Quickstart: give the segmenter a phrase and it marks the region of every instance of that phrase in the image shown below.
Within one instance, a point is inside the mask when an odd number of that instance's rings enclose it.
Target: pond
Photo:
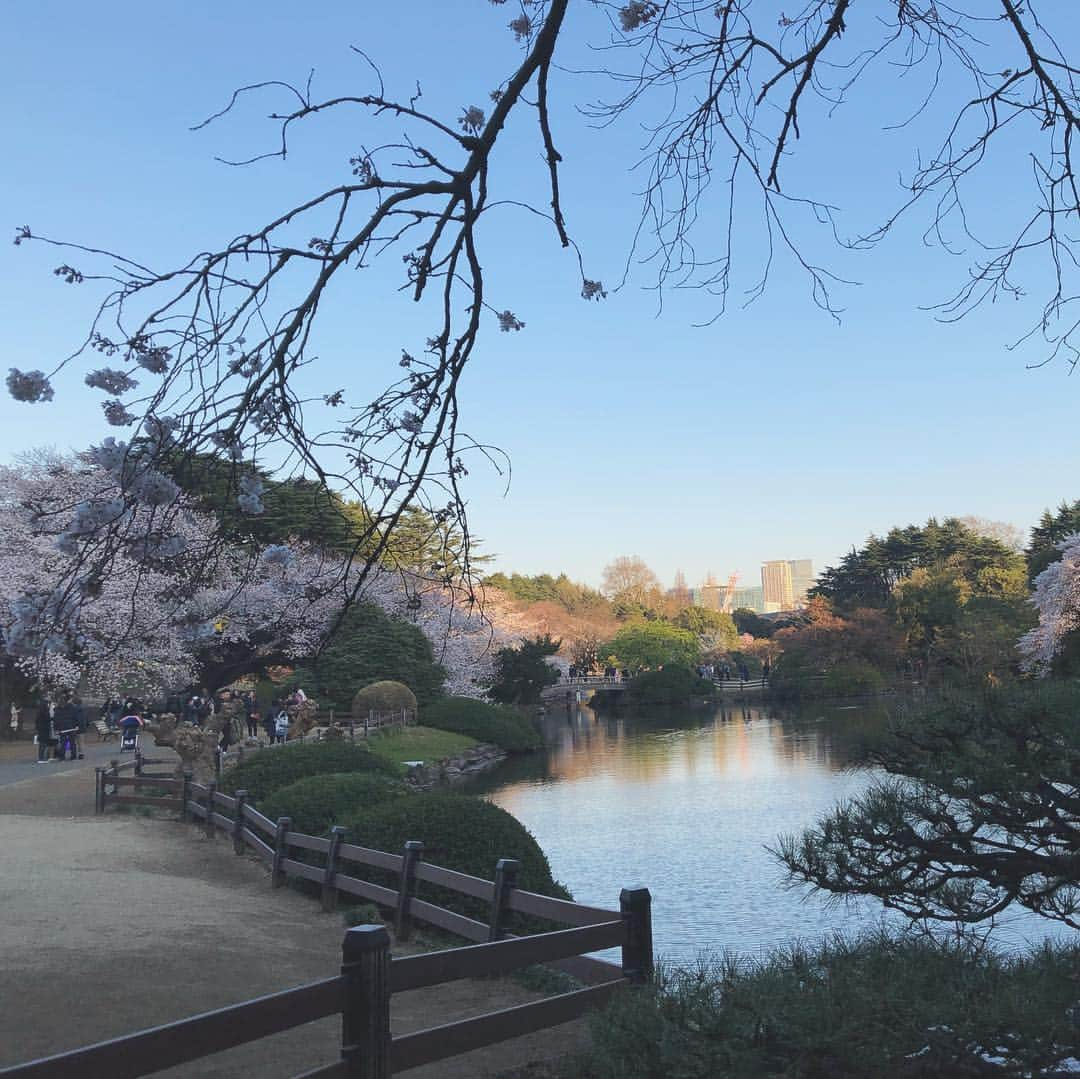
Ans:
[[[656,710],[642,714],[600,714],[580,705],[569,711],[555,709],[541,721],[547,750],[508,762],[471,786],[526,824],[548,855],[554,875],[582,902],[617,909],[620,888],[643,883],[652,893],[656,952],[679,962],[692,962],[700,952],[731,950],[757,957],[784,943],[904,922],[871,899],[845,903],[785,885],[784,871],[767,850],[779,834],[803,831],[840,801],[863,791],[874,773],[853,763],[857,739],[888,720],[883,705],[811,704],[795,711],[729,705],[703,710]],[[1021,913],[996,928],[994,941],[1010,950],[1061,931],[1046,920]]]

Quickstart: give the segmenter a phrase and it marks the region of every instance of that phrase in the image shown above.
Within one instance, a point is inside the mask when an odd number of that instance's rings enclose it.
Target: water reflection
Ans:
[[[783,874],[764,848],[777,834],[807,827],[838,800],[864,789],[869,774],[847,769],[855,761],[861,736],[884,722],[882,709],[772,713],[758,707],[724,706],[710,711],[656,711],[644,716],[598,715],[586,707],[551,714],[542,721],[548,752],[513,761],[484,782],[483,791],[527,825],[547,852],[554,872],[582,902],[612,905],[623,886],[645,882],[653,892],[657,947],[669,955],[688,960],[703,948],[757,952],[796,937],[818,937],[837,928],[877,923],[881,909],[874,903],[840,910],[782,887]]]
[[[646,715],[600,715],[583,706],[549,715],[542,722],[548,752],[512,760],[474,787],[516,816],[531,830],[549,856],[553,871],[581,901],[611,907],[623,886],[646,884],[653,893],[657,951],[687,961],[704,949],[756,954],[797,938],[809,940],[882,924],[883,908],[871,900],[842,904],[785,887],[784,873],[765,848],[781,833],[798,832],[811,825],[838,802],[864,790],[873,774],[858,766],[863,741],[882,730],[887,718],[883,707],[815,706],[796,712],[772,712],[758,707],[726,706],[704,711],[656,711]],[[1027,936],[1040,937],[1050,928],[1043,920],[1026,918]]]

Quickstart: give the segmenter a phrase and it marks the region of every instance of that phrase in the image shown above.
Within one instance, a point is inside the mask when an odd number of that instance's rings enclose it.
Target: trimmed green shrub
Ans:
[[[366,772],[314,774],[271,792],[259,809],[273,821],[283,816],[291,818],[293,830],[318,837],[346,817],[411,793],[404,782],[381,774]]]
[[[710,680],[701,678],[693,671],[686,668],[668,665],[661,670],[643,672],[632,679],[626,691],[635,703],[660,704],[672,704],[687,703],[693,697],[709,697],[715,695],[715,688]]]
[[[241,789],[246,789],[252,802],[258,806],[272,792],[308,776],[344,772],[364,772],[397,775],[394,765],[371,753],[363,746],[341,742],[321,742],[264,749],[249,756],[241,763],[226,770],[222,778],[221,789],[230,794]]]
[[[542,741],[539,732],[531,721],[510,707],[490,704],[473,698],[449,697],[438,701],[426,708],[422,717],[424,725],[469,736],[481,742],[493,743],[510,752],[523,752],[540,748]]]
[[[499,858],[514,858],[520,862],[518,884],[522,889],[560,898],[570,898],[568,891],[553,879],[547,858],[534,837],[514,816],[491,803],[466,795],[429,793],[393,801],[344,821],[347,831],[347,841],[391,853],[400,853],[406,841],[417,840],[424,842],[424,861],[491,881]],[[489,903],[420,881],[417,894],[423,900],[486,922],[490,912]],[[397,888],[398,875],[355,864],[349,872],[387,887]]]
[[[381,711],[400,711],[406,709],[417,712],[417,699],[409,687],[400,682],[389,680],[381,680],[360,689],[353,698],[351,709],[353,719],[361,719],[366,716],[370,710]]]

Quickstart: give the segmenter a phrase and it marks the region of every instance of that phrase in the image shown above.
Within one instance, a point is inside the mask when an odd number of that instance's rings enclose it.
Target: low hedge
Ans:
[[[539,748],[543,744],[539,732],[531,721],[510,707],[490,704],[473,698],[450,697],[437,701],[425,708],[421,717],[424,725],[469,736],[481,742],[493,743],[510,752],[525,752]]]
[[[221,780],[221,789],[230,794],[241,789],[246,789],[252,802],[261,809],[261,802],[275,791],[306,777],[332,773],[361,772],[397,775],[394,765],[369,752],[366,747],[350,743],[331,741],[263,749],[249,756],[242,762],[226,770]]]
[[[348,772],[310,776],[274,790],[260,807],[260,811],[272,820],[289,816],[294,830],[316,836],[322,835],[333,825],[362,810],[368,810],[411,793],[404,782],[378,773]]]
[[[518,885],[522,889],[560,898],[571,898],[566,888],[553,879],[547,858],[532,834],[511,813],[478,798],[457,794],[428,793],[392,801],[344,820],[347,841],[383,851],[399,853],[407,840],[421,840],[424,844],[424,861],[489,880],[493,879],[496,863],[501,858],[514,858],[520,862]],[[420,881],[417,894],[420,899],[485,922],[490,914],[489,903]],[[378,884],[396,889],[398,875],[356,865],[349,872]],[[534,919],[511,922],[511,929],[536,931]]]

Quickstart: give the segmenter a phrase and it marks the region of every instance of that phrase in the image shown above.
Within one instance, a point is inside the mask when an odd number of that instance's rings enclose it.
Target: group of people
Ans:
[[[750,681],[750,670],[746,663],[741,659],[735,662],[734,671],[731,664],[727,660],[717,664],[707,664],[699,666],[696,671],[699,677],[724,682],[732,680],[733,674],[743,683]],[[761,679],[767,683],[770,677],[771,665],[767,657],[763,662]]]
[[[37,764],[67,759],[74,760],[83,758],[81,736],[86,727],[85,711],[79,696],[73,695],[64,699],[58,704],[43,696],[38,705],[35,723],[35,740],[37,744]]]
[[[571,665],[568,669],[566,676],[568,681],[588,680],[597,677],[597,672],[584,666]],[[628,671],[612,666],[608,666],[603,669],[603,677],[616,683],[627,680],[629,676]]]
[[[141,726],[158,711],[171,712],[179,716],[182,722],[203,726],[229,701],[235,700],[240,703],[248,737],[258,738],[261,727],[271,744],[283,744],[287,741],[291,720],[290,710],[304,704],[308,698],[300,687],[288,695],[275,698],[264,714],[255,693],[250,691],[240,693],[227,689],[214,696],[205,689],[186,695],[171,695],[151,711],[138,696],[111,697],[102,704],[99,717],[110,729],[122,731],[130,724]],[[58,703],[47,697],[42,697],[36,711],[37,764],[53,760],[83,758],[81,738],[87,727],[86,710],[78,696],[72,694]],[[225,751],[234,741],[233,722],[228,722],[223,725],[220,746]],[[17,710],[13,704],[13,730],[18,728]]]

